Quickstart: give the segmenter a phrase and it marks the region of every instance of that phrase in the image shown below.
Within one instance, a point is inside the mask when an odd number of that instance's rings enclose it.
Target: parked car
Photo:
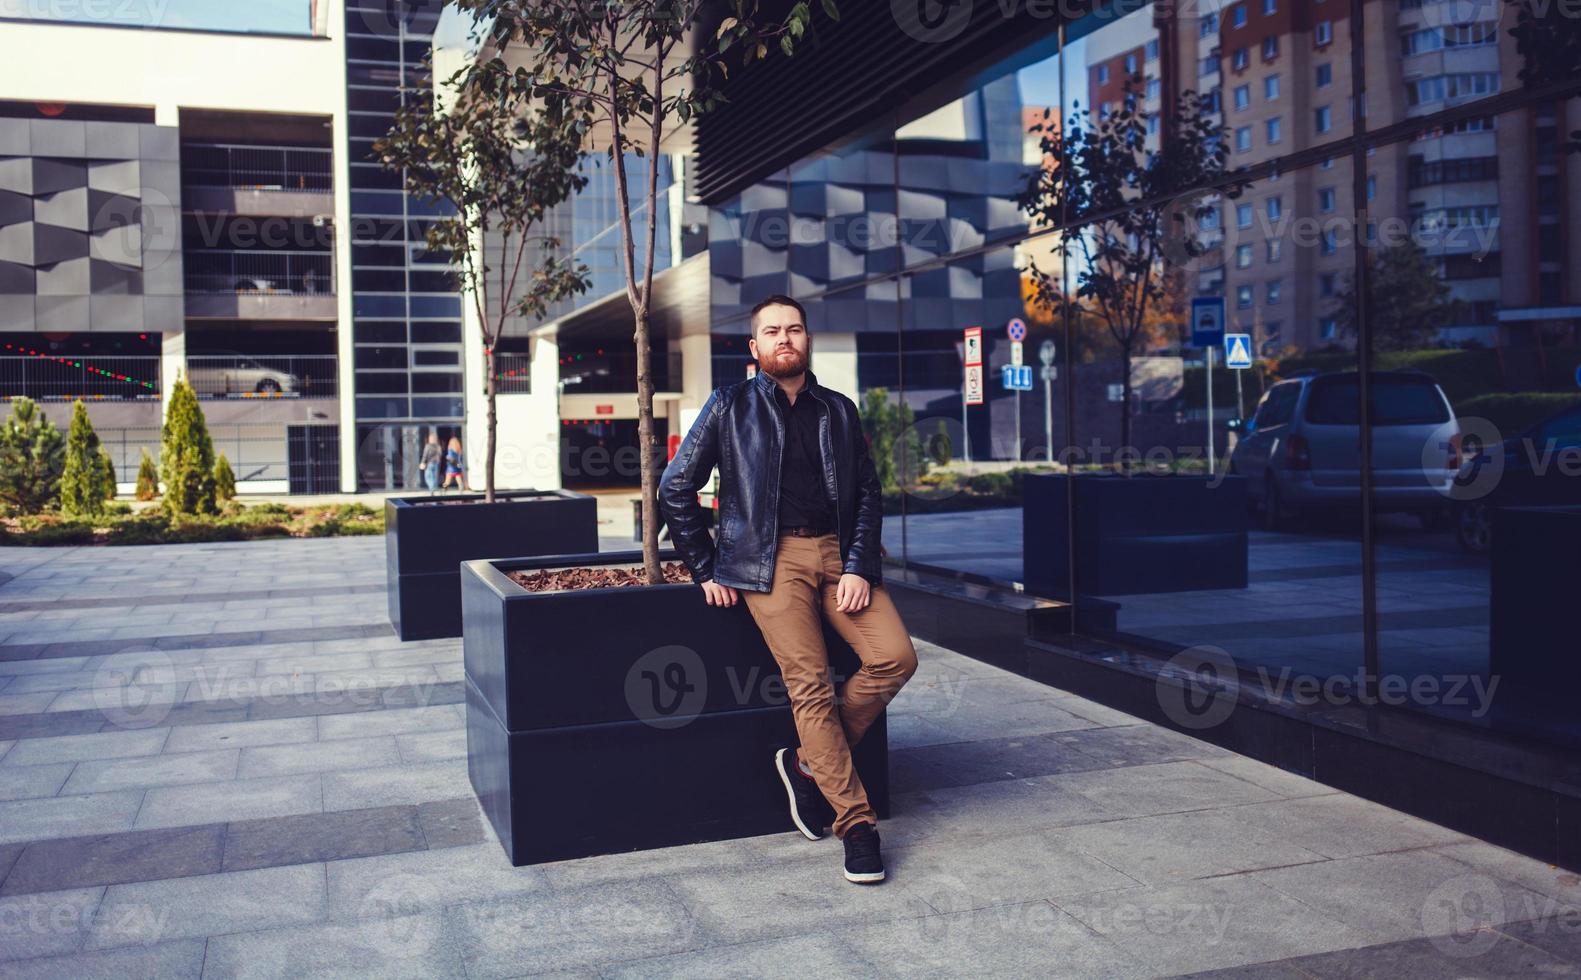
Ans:
[[[284,394],[295,393],[299,386],[298,378],[288,372],[268,367],[245,355],[237,354],[225,354],[216,356],[195,356],[188,359],[188,377],[196,392],[201,395],[268,394]]]
[[[1581,402],[1538,422],[1496,446],[1486,447],[1466,446],[1466,457],[1455,479],[1457,498],[1454,505],[1454,524],[1457,541],[1464,551],[1475,554],[1486,553],[1491,545],[1491,520],[1493,508],[1505,506],[1581,505]],[[1497,462],[1502,466],[1494,473],[1486,470]],[[1479,478],[1486,480],[1487,486],[1478,486]]]
[[[1232,420],[1229,427],[1243,434],[1231,454],[1230,470],[1246,478],[1249,503],[1261,513],[1264,529],[1277,530],[1303,510],[1360,504],[1361,470],[1358,375],[1352,371],[1293,378],[1276,384],[1264,394],[1251,420]],[[1371,372],[1374,411],[1372,445],[1374,509],[1413,512],[1428,526],[1436,526],[1449,520],[1450,486],[1458,467],[1458,426],[1449,401],[1433,378],[1420,372]]]

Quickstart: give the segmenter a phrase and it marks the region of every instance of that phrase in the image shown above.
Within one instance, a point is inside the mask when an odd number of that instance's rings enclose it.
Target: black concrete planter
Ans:
[[[1235,476],[1143,475],[1077,474],[1073,481],[1065,475],[1027,475],[1023,485],[1023,577],[1029,593],[1069,599],[1067,493],[1072,481],[1075,487],[1075,556],[1077,588],[1081,595],[1121,595],[1247,587],[1247,521],[1244,477]]]
[[[775,749],[795,742],[795,727],[776,664],[743,603],[728,609],[708,607],[698,586],[677,584],[529,594],[508,578],[506,572],[541,568],[640,564],[640,552],[467,562],[463,570],[464,640],[469,775],[475,791],[513,865],[791,831],[783,787],[771,766]],[[888,817],[887,727],[882,715],[852,753],[879,818]],[[838,682],[858,666],[854,653],[827,628],[825,634]]]
[[[388,498],[385,507],[389,619],[403,641],[461,635],[460,563],[471,560],[511,556],[595,552],[598,548],[596,499],[587,495],[558,490],[540,491],[500,491],[494,504],[484,503],[482,494]]]

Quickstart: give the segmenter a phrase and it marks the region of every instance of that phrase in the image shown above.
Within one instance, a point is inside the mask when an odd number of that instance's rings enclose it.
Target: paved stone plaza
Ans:
[[[0,977],[569,976],[1162,976],[1217,971],[1244,977],[1571,976],[1581,974],[1581,885],[1574,876],[923,643],[920,672],[891,709],[894,816],[882,825],[891,880],[879,887],[851,886],[840,877],[840,843],[785,834],[512,869],[481,818],[466,778],[459,639],[400,644],[386,622],[383,539],[357,538],[129,548],[0,549]]]

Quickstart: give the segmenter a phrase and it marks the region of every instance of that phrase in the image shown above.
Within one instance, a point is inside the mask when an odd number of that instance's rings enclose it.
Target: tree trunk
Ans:
[[[1131,456],[1129,452],[1131,445],[1131,398],[1132,394],[1131,371],[1131,363],[1132,357],[1130,344],[1124,344],[1121,348],[1122,387],[1120,441],[1119,450],[1122,473],[1130,474],[1131,468]]]
[[[663,581],[658,558],[658,529],[659,517],[656,502],[660,474],[656,466],[653,409],[654,387],[651,374],[650,319],[649,309],[645,305],[636,311],[635,343],[637,354],[637,389],[639,416],[640,477],[642,500],[641,507],[643,538],[642,546],[644,570],[649,584],[657,584]]]
[[[493,348],[486,345],[484,349],[485,365],[485,387],[487,410],[486,425],[485,482],[485,502],[492,503],[496,500],[495,481],[495,474],[497,443],[497,415],[496,406],[497,384]]]

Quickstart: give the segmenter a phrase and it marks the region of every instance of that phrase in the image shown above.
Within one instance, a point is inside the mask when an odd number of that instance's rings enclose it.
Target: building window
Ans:
[[[1332,25],[1330,21],[1325,20],[1317,22],[1314,32],[1314,42],[1317,47],[1325,46],[1331,43],[1333,39]]]
[[[1136,54],[1129,54],[1125,56],[1124,63],[1125,71],[1127,76],[1132,76],[1136,74],[1138,65]]]
[[[1337,234],[1332,230],[1328,230],[1323,233],[1320,248],[1320,254],[1327,256],[1331,256],[1337,253]]]
[[[1333,297],[1336,293],[1337,281],[1337,277],[1335,273],[1322,273],[1319,277],[1319,293],[1320,297]]]
[[[1155,61],[1159,58],[1159,42],[1156,38],[1147,42],[1145,49],[1145,57],[1148,62]]]
[[[1199,37],[1205,38],[1216,34],[1219,30],[1219,21],[1217,11],[1204,15],[1199,22]]]
[[[1267,282],[1266,288],[1267,304],[1277,304],[1281,302],[1282,288],[1282,280],[1275,279]]]
[[[1270,321],[1265,324],[1264,332],[1265,336],[1265,345],[1278,339],[1282,331],[1282,323],[1279,321]]]
[[[1238,152],[1244,152],[1249,151],[1252,147],[1251,127],[1242,127],[1235,130],[1235,136],[1236,148]]]
[[[1246,70],[1249,65],[1249,56],[1247,48],[1240,48],[1232,53],[1232,70]]]
[[[1327,340],[1331,340],[1335,338],[1337,331],[1337,319],[1334,317],[1325,317],[1318,320],[1319,334],[1320,339]]]
[[[1375,199],[1377,194],[1377,180],[1376,175],[1369,175],[1366,180],[1366,192],[1367,200],[1371,201]]]
[[[1330,132],[1332,128],[1332,116],[1331,107],[1327,106],[1321,106],[1314,110],[1314,127],[1317,133],[1322,134]]]
[[[1262,56],[1264,60],[1271,60],[1277,57],[1278,53],[1278,37],[1272,35],[1264,38],[1262,44]]]
[[[1219,62],[1219,58],[1215,56],[1209,56],[1202,59],[1199,72],[1201,76],[1205,77],[1219,72],[1220,68]]]
[[[1253,250],[1251,245],[1247,244],[1237,246],[1235,264],[1237,269],[1243,269],[1250,268],[1253,262]]]
[[[1236,205],[1237,226],[1240,229],[1246,229],[1252,227],[1254,215],[1252,205],[1247,203],[1241,203]]]
[[[1486,96],[1497,93],[1500,89],[1500,78],[1496,71],[1452,74],[1419,79],[1407,83],[1407,101],[1412,106],[1449,99]]]
[[[1266,120],[1266,141],[1271,144],[1280,142],[1281,134],[1281,117],[1275,117],[1270,119]]]
[[[1109,80],[1109,70],[1107,64],[1100,64],[1097,68],[1097,82],[1101,85],[1107,84]]]
[[[1266,204],[1266,211],[1267,215],[1270,220],[1278,220],[1282,215],[1282,197],[1278,196],[1274,196],[1267,199]]]
[[[1159,132],[1160,128],[1159,116],[1156,114],[1148,114],[1146,117],[1146,132],[1150,135],[1155,135]]]
[[[1222,94],[1220,88],[1216,87],[1207,92],[1205,98],[1206,111],[1213,113],[1219,113],[1222,109]]]
[[[1236,110],[1243,110],[1249,107],[1250,101],[1249,86],[1245,85],[1241,85],[1234,88],[1233,93],[1233,105]]]
[[[1280,239],[1270,239],[1267,243],[1267,261],[1274,264],[1280,260],[1282,252],[1282,244]]]
[[[1200,220],[1200,229],[1207,231],[1212,231],[1217,230],[1220,226],[1220,214],[1217,208],[1211,208],[1202,213]]]
[[[1247,12],[1245,3],[1238,3],[1232,8],[1231,15],[1231,22],[1233,27],[1238,28],[1246,27],[1247,21]]]
[[[1277,0],[1263,0],[1263,11],[1265,15],[1274,15],[1277,11]]]
[[[1280,77],[1277,73],[1269,76],[1264,80],[1265,100],[1272,101],[1279,99],[1280,89]]]
[[[1323,63],[1316,66],[1316,87],[1323,88],[1332,84],[1333,76],[1332,65],[1328,63]]]
[[[1155,100],[1159,98],[1161,94],[1161,81],[1157,78],[1149,78],[1146,83],[1146,99]]]
[[[1336,203],[1336,195],[1333,188],[1320,188],[1318,191],[1318,203],[1320,212],[1331,212],[1335,209]]]
[[[1241,285],[1236,288],[1237,309],[1248,309],[1252,307],[1254,299],[1254,293],[1252,285]]]
[[[1320,168],[1325,170],[1332,169],[1334,165],[1334,158],[1330,157],[1331,158],[1325,158],[1320,165]]]

